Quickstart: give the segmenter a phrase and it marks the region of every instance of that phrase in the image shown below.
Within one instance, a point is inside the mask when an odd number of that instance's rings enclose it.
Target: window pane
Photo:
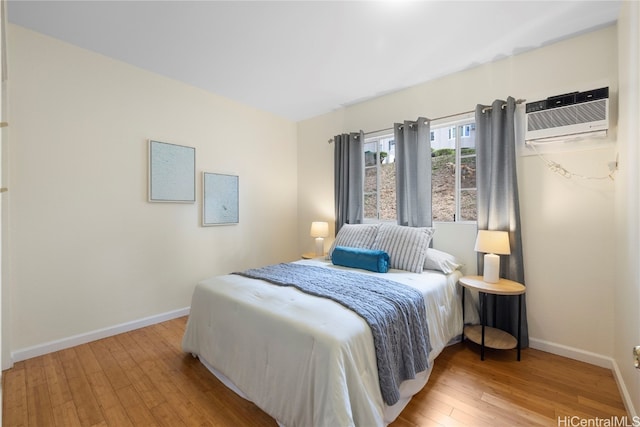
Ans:
[[[365,141],[365,218],[369,219],[392,220],[396,220],[395,179],[395,142],[393,137],[384,137]]]
[[[461,138],[460,143],[460,185],[459,206],[460,216],[459,221],[477,221],[476,202],[476,157],[475,134],[475,123],[463,126],[467,135],[467,128],[469,137]]]
[[[471,155],[475,155],[475,148],[476,150],[475,141],[475,128],[471,128],[471,126],[469,125],[464,126],[465,131],[464,138],[461,138],[460,145],[461,152],[461,156]]]
[[[471,189],[476,188],[476,157],[475,156],[471,157],[461,157],[461,168],[460,172],[461,176],[460,185],[461,189]]]
[[[455,211],[455,139],[448,139],[452,128],[439,128],[434,130],[434,140],[432,143],[432,203],[433,221],[454,221]]]
[[[373,219],[377,219],[377,196],[375,193],[371,194],[369,193],[365,193],[364,198],[364,218]]]
[[[393,140],[392,139],[389,143],[389,147],[388,158],[387,156],[386,161],[387,163],[391,163],[395,162],[395,141]]]
[[[364,202],[365,206],[364,213],[364,218],[370,218],[377,219],[377,168],[375,165],[371,167],[365,167],[364,194]]]
[[[365,158],[365,166],[373,166],[376,164],[377,152],[377,146],[376,141],[372,141],[374,142],[365,142],[364,146]]]
[[[377,190],[377,168],[373,167],[365,167],[365,173],[364,190],[365,194],[370,193],[375,193]]]
[[[385,163],[381,165],[380,196],[380,220],[397,220],[396,209],[396,200],[395,163]]]
[[[460,190],[460,199],[461,204],[459,221],[474,221],[477,219],[476,196],[476,190],[475,189],[471,190]]]

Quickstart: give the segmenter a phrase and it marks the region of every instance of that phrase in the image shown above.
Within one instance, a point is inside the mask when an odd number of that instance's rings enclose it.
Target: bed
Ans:
[[[461,275],[459,269],[444,268],[447,272],[420,267],[419,273],[393,267],[398,265],[398,248],[385,247],[396,257],[387,273],[380,273],[336,265],[325,259],[300,260],[293,264],[317,268],[352,271],[365,281],[376,276],[406,285],[420,292],[424,299],[430,345],[428,369],[401,383],[399,389],[400,398],[394,405],[386,405],[382,395],[371,329],[362,317],[332,300],[311,295],[292,287],[285,287],[237,274],[217,276],[198,283],[194,291],[190,314],[182,344],[184,350],[198,357],[203,364],[230,388],[243,397],[253,402],[284,426],[383,426],[393,421],[416,393],[424,387],[430,375],[434,360],[447,344],[458,340],[462,330],[462,313],[457,282]],[[361,247],[375,247],[380,231],[376,227],[373,240],[350,242]],[[427,267],[426,253],[435,250],[420,246],[422,263]],[[332,249],[345,240],[339,234]]]

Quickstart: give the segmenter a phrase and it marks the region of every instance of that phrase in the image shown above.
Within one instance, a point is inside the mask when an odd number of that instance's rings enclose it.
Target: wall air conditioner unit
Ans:
[[[551,142],[586,136],[606,135],[609,127],[609,87],[582,92],[576,92],[550,97],[545,100],[527,103],[525,111],[525,142]]]

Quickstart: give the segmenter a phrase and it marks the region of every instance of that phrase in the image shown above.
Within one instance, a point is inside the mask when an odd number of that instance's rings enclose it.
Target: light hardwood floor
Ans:
[[[186,321],[184,317],[21,362],[3,373],[3,426],[219,426],[276,426],[275,421],[258,408],[227,389],[196,360],[181,350],[180,344]],[[438,357],[429,383],[411,402],[392,426],[531,426],[535,425],[558,426],[558,417],[591,420],[627,416],[611,371],[532,349],[523,349],[521,362],[515,361],[515,351],[487,351],[485,361],[479,361],[479,348],[474,344],[466,342],[449,347]],[[572,425],[568,421],[559,425]]]

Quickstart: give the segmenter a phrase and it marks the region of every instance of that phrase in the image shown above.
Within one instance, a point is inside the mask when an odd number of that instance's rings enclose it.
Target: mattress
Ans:
[[[221,275],[199,282],[194,291],[190,314],[182,344],[184,350],[198,356],[203,363],[232,389],[258,406],[285,426],[350,426],[354,425],[383,426],[394,420],[409,401],[427,382],[430,370],[422,372],[414,379],[403,382],[400,387],[401,401],[390,407],[384,404],[380,390],[372,334],[366,322],[356,314],[333,301],[305,294],[294,288],[277,286],[238,275]],[[393,269],[386,274],[354,270],[363,275],[376,275],[408,285],[420,291],[424,296],[432,350],[429,356],[430,365],[446,345],[460,335],[462,330],[462,310],[456,285],[461,273],[446,274],[429,270],[419,274]],[[297,263],[343,269],[323,260],[299,260]]]

